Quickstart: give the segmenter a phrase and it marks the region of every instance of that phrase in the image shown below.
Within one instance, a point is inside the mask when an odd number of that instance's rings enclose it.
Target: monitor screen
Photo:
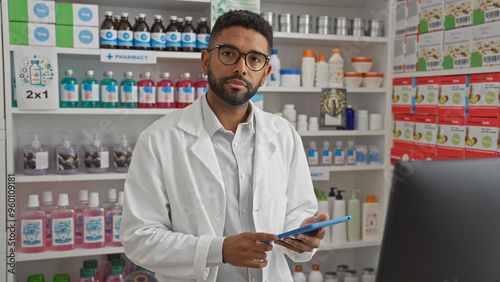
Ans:
[[[441,282],[500,281],[500,159],[477,160],[435,161],[431,162],[400,162],[395,165],[377,276],[377,282],[428,282],[432,281]]]

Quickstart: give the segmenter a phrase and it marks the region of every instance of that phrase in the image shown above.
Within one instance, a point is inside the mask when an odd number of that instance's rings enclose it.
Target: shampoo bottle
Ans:
[[[64,193],[59,195],[58,201],[58,205],[52,212],[52,250],[57,251],[73,250],[76,246],[75,235],[75,214],[73,209],[69,208],[69,201],[68,194]]]
[[[326,196],[325,195],[325,191],[319,191],[318,204],[318,215],[321,214],[325,213],[329,215],[330,217],[329,212],[330,208],[329,207],[329,203]],[[331,242],[330,237],[331,239],[331,227],[325,227],[326,233],[324,239],[321,241],[326,244],[330,244]]]
[[[296,265],[295,268],[295,272],[293,274],[292,279],[293,277],[293,282],[307,282],[307,278],[303,272],[302,271],[302,266],[300,265]]]
[[[330,219],[334,219],[333,214],[334,207],[334,203],[336,198],[335,194],[335,190],[339,188],[336,187],[330,187],[330,191],[327,199],[328,201],[330,210],[329,211],[329,217]]]
[[[356,194],[360,192],[360,190],[354,189],[351,193],[350,198],[348,202],[347,214],[351,215],[351,220],[347,222],[347,235],[348,241],[360,241],[361,221],[361,213],[360,202]]]
[[[362,240],[370,241],[374,241],[379,240],[379,214],[380,208],[378,202],[377,204],[375,195],[368,195],[366,203],[363,203],[362,237]]]
[[[49,157],[48,148],[42,145],[39,139],[39,134],[34,134],[34,137],[31,143],[31,146],[24,147],[24,170],[25,174],[30,175],[40,175],[48,173],[49,163]]]
[[[322,273],[321,273],[319,269],[319,265],[317,264],[313,264],[313,267],[311,272],[309,273],[308,282],[324,282]]]
[[[345,201],[342,196],[342,193],[346,191],[342,190],[337,190],[337,194],[334,203],[333,217],[338,218],[346,216],[346,205]],[[341,243],[346,242],[346,225],[345,223],[341,223],[332,226],[332,243]]]
[[[44,252],[46,248],[45,232],[46,224],[45,223],[46,219],[44,211],[39,208],[39,200],[38,195],[34,194],[29,196],[28,208],[22,212],[21,217],[21,224],[20,228],[21,238],[21,242],[20,251],[24,253],[35,253]]]
[[[74,147],[71,143],[69,133],[64,133],[63,141],[61,145],[55,147],[55,161],[56,159],[55,169],[56,173],[65,175],[70,174],[74,174],[78,172],[79,160],[78,149],[76,145]]]

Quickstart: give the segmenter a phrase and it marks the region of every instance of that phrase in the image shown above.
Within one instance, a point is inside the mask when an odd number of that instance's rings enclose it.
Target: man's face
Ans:
[[[266,65],[261,71],[252,71],[246,66],[244,56],[240,57],[236,64],[229,66],[222,64],[219,59],[218,54],[219,50],[216,48],[209,52],[204,50],[202,54],[203,70],[205,74],[208,74],[209,90],[214,93],[217,97],[226,103],[233,106],[240,106],[248,102],[254,95],[260,86],[262,86],[271,69],[271,65]],[[234,26],[223,30],[216,40],[214,45],[230,45],[236,48],[241,52],[246,53],[252,51],[256,51],[268,55],[268,47],[267,41],[263,35],[253,29],[249,29],[239,26]]]

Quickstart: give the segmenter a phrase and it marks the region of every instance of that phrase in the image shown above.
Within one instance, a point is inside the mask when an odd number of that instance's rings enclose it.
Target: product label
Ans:
[[[112,224],[113,224],[112,219],[113,219],[112,214],[110,210],[106,210],[105,213],[105,232],[107,236],[111,236],[112,232],[113,232],[112,227],[113,229]]]
[[[347,164],[352,165],[356,164],[357,162],[356,155],[356,151],[354,150],[348,150],[347,153]]]
[[[425,77],[421,78],[417,78],[417,92],[415,97],[415,101],[414,114],[426,114],[437,115],[438,109],[438,104],[440,87],[439,85],[440,77]]]
[[[144,47],[149,48],[151,45],[151,34],[148,32],[134,32],[134,46],[137,47]]]
[[[76,237],[82,237],[83,235],[83,213],[81,212],[76,212],[75,215],[75,229]]]
[[[181,47],[181,33],[179,32],[167,32],[166,35],[166,43],[167,47]]]
[[[408,3],[407,11],[406,30],[406,34],[409,35],[418,34],[419,21],[418,12],[419,8],[420,0],[408,0],[407,5]]]
[[[156,33],[151,33],[151,47],[154,48],[165,48],[166,46],[166,38],[165,33],[161,33],[155,32]]]
[[[133,31],[127,30],[119,30],[118,33],[118,38],[117,42],[118,46],[123,46],[132,47],[133,45]]]
[[[394,166],[398,161],[408,161],[411,159],[411,155],[412,151],[403,149],[395,148],[391,148],[390,156],[391,164],[392,165]]]
[[[210,40],[210,35],[208,34],[197,34],[196,39],[196,48],[203,49],[204,49],[208,48],[209,38]]]
[[[29,219],[22,219],[21,222],[21,246],[26,248],[39,247],[43,247],[44,243],[43,232],[43,220],[41,219],[27,220]]]
[[[75,245],[74,230],[74,222],[73,218],[57,218],[52,220],[52,224],[53,242],[52,246]]]
[[[500,88],[500,74],[496,73],[492,73],[490,74],[476,74],[470,76],[470,92],[468,102],[468,116],[494,117],[498,117],[498,108]]]
[[[364,227],[364,235],[369,236],[378,236],[379,233],[378,228],[378,220],[379,216],[377,212],[368,212],[366,215]]]
[[[50,213],[46,213],[46,229],[45,227],[46,233],[46,238],[48,241],[52,241],[52,218]]]
[[[423,33],[435,31],[443,29],[444,15],[444,0],[421,0],[420,5],[419,15],[420,23],[420,33]]]
[[[472,27],[462,28],[463,29],[445,31],[444,35],[443,62],[443,69],[455,69],[468,68],[470,67],[471,57],[472,33]]]
[[[99,101],[99,85],[97,84],[82,84],[82,101],[89,102]]]
[[[393,147],[410,150],[414,149],[413,148],[413,136],[415,123],[414,122],[414,115],[401,115],[397,114],[394,115],[393,136]]]
[[[472,43],[471,50],[472,48],[471,61],[471,67],[492,66],[496,65],[500,65],[500,22],[495,22],[491,23],[485,24],[473,27],[472,36]]]
[[[345,151],[343,150],[335,150],[334,164],[337,165],[344,165],[345,163]]]
[[[395,37],[400,37],[405,35],[405,28],[407,12],[407,5],[406,1],[397,1],[395,4],[395,11],[396,13],[394,19],[395,17],[395,24],[394,22],[395,30]]]
[[[470,26],[472,24],[473,0],[446,0],[445,3],[446,7],[445,8],[445,29],[450,29],[462,27],[466,26]]]
[[[94,152],[86,151],[85,154],[85,159],[84,161],[86,168],[108,168],[109,166],[109,151]]]
[[[443,43],[443,31],[439,31],[420,35],[419,37],[417,57],[418,63],[418,71],[438,70],[442,69]]]
[[[60,87],[60,97],[61,101],[70,102],[77,102],[79,101],[78,96],[78,85],[72,84],[61,84]]]
[[[114,85],[102,85],[101,88],[101,100],[103,103],[106,102],[118,102],[118,95],[117,90],[118,92],[118,86]]]
[[[404,70],[404,63],[405,43],[405,37],[401,37],[403,38],[398,38],[394,39],[394,43],[393,62],[393,72],[397,73],[399,72],[403,72]]]
[[[48,167],[48,152],[25,152],[24,155],[24,168],[27,169],[47,169]]]
[[[57,153],[57,150],[56,153],[56,166],[55,170],[58,171],[62,171],[69,170],[78,169],[79,165],[79,161],[78,150],[77,152],[76,150],[71,153],[66,152],[62,153]]]
[[[405,37],[405,43],[404,64],[404,72],[412,72],[417,71],[417,52],[418,40],[419,36],[417,35],[411,35],[413,36],[409,36]]]
[[[178,101],[181,103],[192,103],[194,100],[194,87],[176,87],[178,94],[179,92],[179,97]]]
[[[438,97],[438,110],[440,116],[454,116],[463,117],[467,115],[467,109],[469,98],[469,76],[462,75],[464,76],[451,76],[441,77],[441,89],[440,93]]]
[[[157,94],[157,102],[160,103],[173,103],[174,101],[174,87],[158,87]]]
[[[496,152],[498,136],[498,118],[471,117],[466,118],[465,153],[465,158],[496,158]]]
[[[414,150],[416,150],[427,153],[435,154],[436,148],[437,130],[438,132],[437,120],[437,116],[418,115],[414,115],[414,121],[415,123],[413,136],[414,142]]]
[[[307,154],[308,158],[308,161],[309,165],[317,165],[319,164],[318,151],[316,150],[310,149],[312,150],[308,150]]]
[[[326,150],[322,152],[322,156],[321,163],[324,165],[332,165],[333,163],[333,152],[330,150]]]
[[[344,82],[344,77],[343,62],[342,58],[338,55],[339,58],[332,60],[331,58],[328,63],[328,76],[329,86],[332,87],[342,87]]]
[[[139,103],[148,103],[152,104],[156,103],[155,98],[155,87],[149,86],[145,87],[139,87]]]
[[[114,242],[120,242],[120,232],[121,220],[122,216],[120,215],[116,215],[115,213],[112,218],[112,227],[113,225],[112,240]]]
[[[392,106],[392,112],[395,113],[411,114],[414,110],[414,106],[416,91],[416,78],[402,78],[398,79],[393,79]]]
[[[116,30],[102,29],[101,28],[100,35],[100,39],[101,45],[107,45],[116,46],[117,44],[117,32]]]
[[[437,148],[437,155],[463,158],[465,149],[465,118],[461,117],[439,117],[438,120]]]
[[[104,216],[91,216],[87,217],[84,217],[84,231],[83,242],[86,243],[100,243],[105,242],[105,238],[104,233],[105,232],[104,225]]]
[[[120,91],[121,89],[120,94],[121,92],[120,101],[123,103],[136,103],[138,100],[138,90],[137,86],[121,86]]]
[[[182,33],[182,39],[181,46],[184,47],[192,48],[196,48],[196,34],[194,33]]]
[[[196,88],[196,97],[195,97],[196,99],[200,97],[208,91],[208,87],[200,87]]]

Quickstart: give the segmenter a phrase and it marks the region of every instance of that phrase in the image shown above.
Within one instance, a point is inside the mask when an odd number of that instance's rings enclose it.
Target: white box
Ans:
[[[442,30],[444,26],[444,0],[421,0],[419,8],[419,34],[430,32]]]
[[[407,1],[405,0],[398,0],[395,4],[395,19],[394,26],[395,34],[394,32],[395,37],[401,37],[405,35],[406,31],[405,24],[406,26],[407,12]]]
[[[55,1],[27,0],[9,0],[9,20],[12,21],[26,22],[43,23],[55,23]]]
[[[80,48],[86,48],[99,49],[99,28],[95,27],[74,26],[56,25],[57,41],[57,47]]]
[[[500,22],[494,22],[492,23],[484,24],[473,27],[472,35],[473,47],[472,45],[471,63],[471,67],[476,67],[489,66],[500,65]]]
[[[442,69],[443,40],[443,30],[438,32],[433,32],[419,35],[419,39],[417,51],[418,71],[438,70]]]
[[[463,27],[472,25],[473,0],[445,0],[445,22],[444,24],[446,30],[451,29]]]
[[[469,68],[471,59],[472,31],[472,27],[468,27],[464,28],[444,31],[443,65],[443,69],[456,69]]]
[[[55,46],[56,40],[55,25],[51,24],[30,23],[20,22],[9,22],[10,41],[11,45],[23,45],[46,46]]]
[[[477,25],[491,22],[500,20],[500,2],[496,0],[475,0],[473,15],[473,25]]]
[[[56,9],[56,24],[59,25],[89,26],[98,27],[99,25],[98,5],[83,4],[61,3],[57,2],[55,7]]]
[[[403,72],[404,70],[404,62],[405,42],[405,37],[400,37],[402,38],[395,38],[394,41],[393,65],[393,72],[396,73]]]
[[[405,45],[404,66],[404,72],[413,72],[417,71],[417,51],[419,36],[418,34],[416,35],[406,36],[405,39]]]
[[[419,12],[420,0],[408,0],[407,3],[407,12],[406,31],[406,35],[411,35],[418,34],[419,32]]]

